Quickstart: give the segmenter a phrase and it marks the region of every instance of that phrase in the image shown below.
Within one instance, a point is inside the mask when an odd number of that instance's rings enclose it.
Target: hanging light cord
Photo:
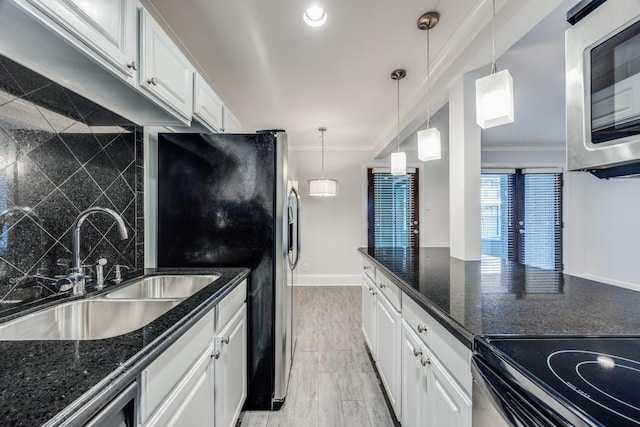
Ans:
[[[427,28],[427,84],[427,129],[431,128],[430,127],[430,38],[429,33],[431,29]]]
[[[496,0],[492,0],[492,54],[492,58],[493,60],[492,65],[491,74],[497,73],[496,58],[495,40],[496,32],[495,28],[496,10]]]
[[[400,83],[400,79],[397,79],[397,132],[397,152],[400,152],[400,86],[399,88]]]
[[[322,179],[324,179],[324,130],[321,130],[321,141],[322,161],[321,166],[322,164]]]

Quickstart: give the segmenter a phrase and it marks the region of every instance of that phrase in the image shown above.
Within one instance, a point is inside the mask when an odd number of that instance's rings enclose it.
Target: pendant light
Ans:
[[[324,133],[326,130],[325,126],[318,129],[321,133],[322,147],[322,173],[321,178],[312,179],[308,181],[309,185],[309,196],[326,197],[330,197],[337,196],[338,190],[338,181],[331,179],[324,179]]]
[[[391,74],[391,78],[397,81],[397,152],[391,153],[391,174],[396,176],[401,175],[406,175],[406,153],[400,151],[400,85],[400,80],[406,77],[406,71],[403,69],[396,69]]]
[[[492,44],[493,58],[491,74],[476,81],[476,120],[478,125],[484,129],[510,123],[514,120],[513,78],[507,69],[497,72],[495,46],[495,19],[496,15],[495,6],[495,0],[492,0],[493,7],[492,12]]]
[[[441,141],[439,129],[431,127],[430,120],[430,39],[429,34],[430,30],[436,26],[440,19],[440,13],[433,11],[420,15],[417,26],[421,30],[426,30],[427,36],[427,120],[426,129],[422,130],[417,133],[418,143],[418,158],[423,161],[437,160],[441,158]]]

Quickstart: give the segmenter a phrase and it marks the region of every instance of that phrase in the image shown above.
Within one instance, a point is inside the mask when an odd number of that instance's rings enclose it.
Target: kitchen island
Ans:
[[[463,261],[451,258],[448,248],[359,248],[363,258],[363,334],[393,410],[403,426],[446,425],[456,426],[537,425],[637,425],[640,414],[634,392],[640,383],[637,375],[640,352],[640,314],[640,292],[491,257],[484,257],[479,261]]]
[[[141,328],[125,334],[106,339],[65,341],[0,341],[0,367],[2,374],[0,381],[0,424],[16,426],[65,425],[82,425],[131,383],[135,381],[142,371],[209,313],[226,296],[242,283],[250,271],[244,268],[216,268],[199,271],[168,271],[160,274],[216,274],[220,277],[202,290],[185,299],[169,311]],[[31,311],[60,303],[59,298],[30,308]],[[81,297],[88,298],[117,288],[112,286],[101,292],[95,292]],[[72,301],[73,297],[66,297],[65,301]],[[125,287],[127,282],[118,286]]]
[[[564,274],[560,272],[541,269],[491,257],[485,257],[480,261],[464,261],[449,257],[449,248],[359,248],[360,253],[370,260],[400,287],[403,292],[430,314],[463,343],[471,349],[475,335],[634,335],[640,333],[640,292]]]

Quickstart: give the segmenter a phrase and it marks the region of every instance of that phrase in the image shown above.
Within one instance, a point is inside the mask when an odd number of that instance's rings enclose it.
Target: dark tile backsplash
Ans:
[[[129,275],[141,275],[144,269],[142,129],[113,113],[0,55],[0,300],[6,308],[19,301],[24,302],[50,295],[53,291],[34,275],[58,277],[66,274],[71,260],[71,226],[80,212],[92,206],[108,207],[121,214],[129,231],[129,240],[121,240],[112,218],[104,214],[91,215],[81,228],[81,257],[84,264],[95,264],[99,258],[107,258],[106,277],[112,279],[115,264],[129,266]]]

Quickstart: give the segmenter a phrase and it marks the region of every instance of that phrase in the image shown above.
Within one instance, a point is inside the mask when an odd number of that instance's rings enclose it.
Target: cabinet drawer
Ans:
[[[401,307],[401,292],[397,285],[396,285],[386,276],[379,271],[381,270],[376,270],[376,281],[377,285],[380,290],[397,310],[400,311]]]
[[[148,367],[142,372],[141,417],[143,422],[153,413],[160,404],[207,348],[211,344],[214,333],[215,310],[212,309],[197,323],[164,352]]]
[[[404,320],[410,327],[424,342],[439,360],[443,361],[446,368],[465,390],[470,395],[472,384],[470,369],[471,351],[424,310],[408,297],[404,297],[402,303],[402,315]]]
[[[367,260],[368,259],[363,259],[363,274],[364,274],[370,278],[368,279],[370,279],[375,282],[375,269],[374,264]]]
[[[217,305],[216,314],[216,324],[215,322],[216,332],[220,331],[231,319],[244,303],[246,301],[247,291],[247,281],[245,279],[234,289]]]

